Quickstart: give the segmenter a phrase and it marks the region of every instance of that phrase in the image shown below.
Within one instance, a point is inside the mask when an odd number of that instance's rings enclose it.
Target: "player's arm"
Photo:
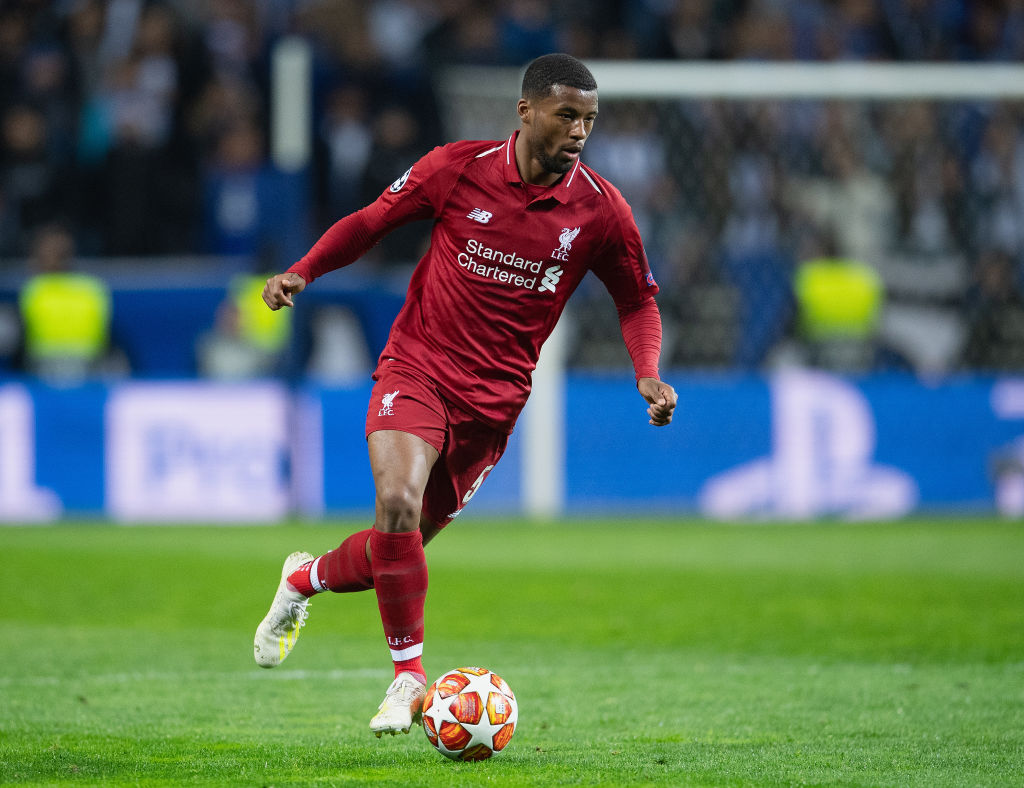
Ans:
[[[677,396],[673,387],[661,380],[658,369],[658,362],[661,348],[662,328],[660,314],[653,296],[648,296],[635,306],[618,306],[620,325],[625,343],[635,369],[638,391],[648,403],[649,423],[655,426],[665,426],[670,423],[677,403]]]
[[[658,368],[662,341],[662,325],[660,313],[654,298],[658,288],[651,273],[638,230],[627,205],[618,197],[605,224],[607,234],[604,252],[596,259],[592,270],[602,281],[615,302],[624,341],[634,367],[638,391],[648,404],[649,423],[656,427],[670,424],[678,397],[672,387],[661,380]]]
[[[263,299],[271,310],[294,306],[293,296],[324,274],[355,262],[392,230],[408,222],[433,216],[438,192],[444,187],[445,166],[447,159],[444,148],[437,148],[421,159],[371,204],[339,220],[326,231],[303,258],[294,264],[285,273],[269,278],[263,292]]]
[[[302,259],[291,266],[286,272],[269,278],[263,292],[263,298],[270,309],[277,310],[284,306],[294,307],[292,296],[302,291],[313,280],[328,272],[355,262],[368,251],[398,223],[383,221],[374,203],[341,219],[329,228]]]

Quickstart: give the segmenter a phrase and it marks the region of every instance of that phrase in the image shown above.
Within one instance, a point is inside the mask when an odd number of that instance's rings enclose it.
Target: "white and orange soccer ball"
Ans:
[[[441,753],[451,759],[467,761],[485,760],[501,752],[512,738],[518,719],[518,709],[515,695],[506,681],[488,669],[477,667],[464,667],[446,672],[427,688],[423,703],[423,727],[429,742]]]

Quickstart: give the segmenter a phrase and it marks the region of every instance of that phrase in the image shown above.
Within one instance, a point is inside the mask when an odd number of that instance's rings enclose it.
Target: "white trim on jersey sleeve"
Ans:
[[[506,142],[502,144],[476,155],[475,158],[481,158],[489,155],[493,153],[498,151],[505,146]]]

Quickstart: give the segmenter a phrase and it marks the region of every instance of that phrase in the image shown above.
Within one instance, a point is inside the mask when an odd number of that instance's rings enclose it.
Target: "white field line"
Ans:
[[[301,681],[305,680],[336,681],[383,678],[392,676],[391,668],[376,668],[305,670],[272,670],[260,669],[237,671],[134,671],[88,674],[72,674],[61,676],[0,676],[0,688],[14,686],[50,686],[87,684],[120,684],[155,681],[208,681],[217,682],[234,681]],[[539,665],[516,667],[516,674],[548,675],[554,672],[551,667]]]
[[[320,680],[343,680],[391,676],[392,670],[384,668],[365,668],[360,669],[304,670],[269,671],[265,670],[251,670],[231,672],[195,671],[164,671],[122,672],[98,674],[84,674],[60,676],[36,676],[22,677],[0,676],[0,686],[52,686],[83,683],[100,684],[118,684],[149,681],[223,681],[275,680],[292,681],[313,679]]]

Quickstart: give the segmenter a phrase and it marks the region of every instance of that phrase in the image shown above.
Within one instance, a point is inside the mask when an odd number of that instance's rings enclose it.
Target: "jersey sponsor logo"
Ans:
[[[537,262],[523,258],[515,251],[508,252],[488,247],[475,239],[471,238],[466,241],[466,255],[537,274],[541,271],[541,262]]]
[[[407,171],[391,184],[389,191],[393,193],[397,193],[403,188],[411,173],[413,168],[411,166]]]
[[[565,272],[560,264],[549,265],[541,274],[543,262],[525,259],[516,252],[508,252],[487,247],[475,239],[469,239],[466,243],[465,251],[459,252],[456,258],[459,265],[464,269],[480,277],[538,292],[555,292],[562,276]],[[567,228],[562,231],[561,241],[567,253],[580,228],[571,231]]]
[[[529,290],[535,289],[537,277],[541,270],[542,262],[525,259],[514,251],[509,252],[488,247],[473,238],[467,240],[465,250],[457,254],[456,259],[460,267],[480,277]]]
[[[564,272],[561,266],[556,264],[548,268],[545,272],[541,283],[537,289],[541,292],[550,292],[554,293],[561,277]]]
[[[573,229],[565,227],[562,231],[559,237],[559,247],[553,251],[551,255],[553,259],[568,262],[568,254],[571,249],[572,243],[579,234],[581,229],[580,227]]]
[[[650,286],[655,286],[656,284],[655,280],[651,272],[647,272],[645,278],[646,283]]]
[[[486,211],[479,208],[473,208],[466,218],[472,219],[482,224],[487,224],[493,216],[493,212]]]
[[[393,403],[395,398],[398,394],[399,390],[394,391],[394,392],[383,395],[381,402],[382,406],[378,412],[378,416],[390,416],[394,415]]]

